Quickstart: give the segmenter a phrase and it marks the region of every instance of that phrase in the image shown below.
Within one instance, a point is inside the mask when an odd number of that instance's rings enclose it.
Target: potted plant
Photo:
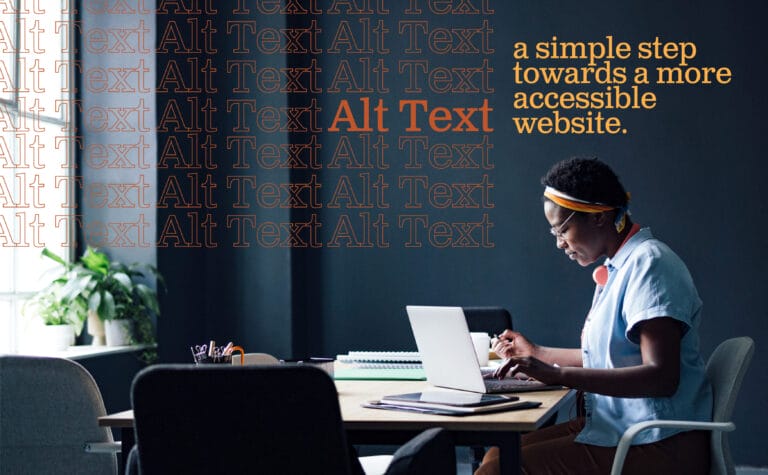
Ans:
[[[106,254],[88,246],[83,256],[73,263],[69,263],[45,248],[42,255],[51,259],[63,266],[63,272],[45,289],[33,297],[29,303],[34,306],[48,303],[48,310],[67,311],[68,318],[76,320],[81,325],[88,318],[89,326],[104,322],[107,344],[114,346],[128,344],[155,344],[152,317],[160,314],[156,291],[140,281],[146,275],[157,278],[162,285],[162,278],[153,266],[138,264],[128,265],[110,260]],[[120,329],[124,330],[124,338],[113,338],[120,333]],[[144,356],[152,358],[151,353]],[[115,334],[112,327],[117,327]]]
[[[88,306],[88,301],[85,295],[78,290],[83,284],[83,278],[70,271],[67,271],[57,277],[47,286],[24,304],[22,311],[26,314],[33,313],[41,318],[44,324],[42,339],[45,347],[50,350],[55,351],[63,350],[74,343],[75,336],[81,334]]]

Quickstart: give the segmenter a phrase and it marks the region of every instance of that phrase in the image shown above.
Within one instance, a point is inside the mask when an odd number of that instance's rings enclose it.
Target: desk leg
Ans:
[[[499,448],[499,462],[501,475],[520,475],[521,453],[520,446],[521,438],[519,433],[510,431],[483,431],[479,432],[457,431],[453,433],[455,445],[470,446],[481,445],[487,447],[494,446]]]
[[[519,433],[514,432],[498,433],[495,444],[499,447],[500,459],[500,473],[503,475],[511,474],[512,475],[519,475],[521,462],[520,453],[520,437]]]
[[[125,475],[127,468],[127,462],[130,451],[135,444],[134,435],[134,428],[123,428],[121,431],[121,453],[120,460],[118,468],[118,475]]]
[[[451,434],[456,446],[473,446],[477,445],[490,446],[495,446],[499,448],[500,458],[500,475],[520,475],[521,453],[520,446],[521,438],[519,433],[510,431],[482,431],[478,432],[464,431],[452,431]],[[364,445],[368,444],[377,445],[404,444],[421,431],[387,431],[353,430],[347,429],[349,443]]]

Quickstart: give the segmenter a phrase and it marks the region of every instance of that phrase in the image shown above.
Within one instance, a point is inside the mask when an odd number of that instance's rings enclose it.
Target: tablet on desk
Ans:
[[[462,392],[434,391],[426,391],[424,392],[419,392],[393,395],[385,396],[382,401],[437,404],[460,407],[478,407],[511,402],[520,399],[515,396],[494,395],[490,394]]]
[[[453,392],[433,391],[410,393],[386,396],[379,401],[370,401],[365,407],[396,409],[406,409],[417,410],[426,412],[431,410],[441,414],[454,415],[460,415],[477,414],[538,407],[541,403],[530,401],[521,401],[515,396],[492,395],[486,394]]]

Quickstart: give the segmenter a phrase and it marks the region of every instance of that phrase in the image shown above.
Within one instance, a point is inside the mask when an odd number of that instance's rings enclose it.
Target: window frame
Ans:
[[[54,138],[65,137],[62,145],[65,160],[70,166],[62,169],[59,175],[67,177],[66,188],[62,196],[73,206],[66,208],[44,208],[51,218],[64,215],[64,219],[58,227],[69,246],[62,246],[54,251],[68,262],[72,262],[75,256],[78,236],[73,226],[78,203],[76,187],[72,186],[78,161],[75,138],[79,133],[75,103],[79,95],[79,79],[76,73],[78,42],[75,32],[75,23],[79,21],[73,0],[59,0],[58,4],[62,15],[57,21],[65,21],[66,30],[58,34],[63,38],[66,34],[67,44],[62,39],[60,54],[53,60],[67,63],[66,76],[61,75],[58,100],[68,102],[64,112],[57,117],[41,113],[37,118],[33,112],[23,109],[20,102],[21,68],[24,53],[22,49],[21,7],[32,8],[30,4],[24,5],[25,0],[13,0],[13,31],[12,36],[15,47],[10,55],[12,59],[14,91],[10,94],[11,99],[0,97],[0,102],[6,110],[11,123],[18,125],[23,117],[28,123],[36,119],[40,124],[62,129]],[[9,246],[11,253],[10,288],[0,290],[0,313],[7,304],[8,314],[5,319],[0,319],[0,331],[7,334],[6,339],[0,338],[0,352],[17,353],[22,349],[25,325],[22,320],[26,318],[21,312],[25,301],[38,290],[20,289],[18,273],[21,266],[38,264],[22,258],[17,251],[25,246]],[[6,133],[13,135],[12,152],[18,157],[21,149],[18,129]],[[3,214],[11,216],[29,209],[12,207],[5,210]],[[5,168],[12,176],[25,168]],[[32,52],[28,57],[34,57]]]

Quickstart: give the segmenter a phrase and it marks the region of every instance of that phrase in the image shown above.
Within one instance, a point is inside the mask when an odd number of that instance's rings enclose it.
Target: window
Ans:
[[[70,1],[0,0],[0,353],[17,351],[22,343],[21,336],[32,319],[20,317],[22,302],[46,283],[41,277],[47,268],[56,267],[52,262],[40,256],[44,246],[66,259],[70,257],[72,237],[67,235],[71,218],[73,198],[70,184],[72,151],[72,112],[69,102],[73,96],[71,63],[72,51],[72,14],[69,8]]]

